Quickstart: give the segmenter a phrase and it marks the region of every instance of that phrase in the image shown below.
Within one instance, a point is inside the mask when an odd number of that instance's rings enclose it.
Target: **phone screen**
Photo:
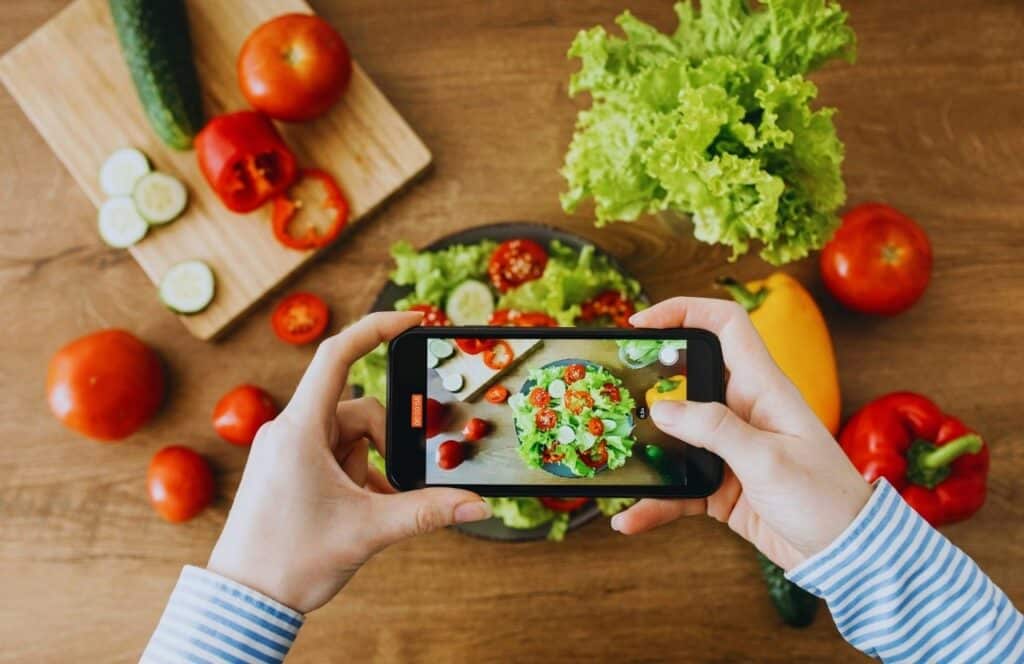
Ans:
[[[688,445],[661,432],[649,418],[651,406],[657,401],[687,399],[687,343],[686,339],[614,338],[603,339],[539,338],[459,338],[428,336],[426,342],[426,387],[423,407],[413,407],[413,428],[423,428],[425,439],[425,485],[569,485],[662,486],[687,484]]]

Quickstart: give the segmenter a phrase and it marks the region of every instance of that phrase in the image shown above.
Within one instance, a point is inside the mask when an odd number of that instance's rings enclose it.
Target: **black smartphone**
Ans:
[[[470,327],[416,327],[395,338],[390,344],[388,373],[387,476],[399,491],[432,486],[465,488],[487,496],[622,497],[704,497],[714,492],[722,482],[723,464],[718,456],[667,435],[654,426],[648,413],[657,400],[724,401],[724,367],[718,338],[701,329],[608,329]]]

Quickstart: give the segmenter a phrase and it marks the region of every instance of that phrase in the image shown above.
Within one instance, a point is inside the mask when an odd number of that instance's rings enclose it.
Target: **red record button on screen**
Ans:
[[[411,394],[411,428],[423,428],[423,394]]]

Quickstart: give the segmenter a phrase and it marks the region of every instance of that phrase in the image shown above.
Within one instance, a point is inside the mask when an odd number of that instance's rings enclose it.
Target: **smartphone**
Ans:
[[[724,401],[724,367],[718,338],[701,329],[608,329],[469,327],[415,327],[394,339],[389,347],[386,475],[397,490],[436,486],[464,488],[486,496],[616,497],[706,497],[722,483],[723,463],[716,455],[662,433],[650,420],[650,408],[657,400]]]

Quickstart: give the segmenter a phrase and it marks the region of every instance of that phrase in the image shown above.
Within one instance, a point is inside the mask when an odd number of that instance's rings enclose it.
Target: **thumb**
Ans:
[[[758,458],[768,445],[756,444],[764,439],[768,434],[752,426],[720,402],[658,401],[652,406],[651,415],[655,425],[664,432],[682,441],[708,450],[723,458],[735,472],[742,475],[745,467],[749,467],[759,462]]]
[[[428,488],[403,493],[387,495],[375,495],[370,517],[375,535],[373,539],[374,548],[379,550],[406,538],[431,532],[450,525],[478,521],[489,518],[492,514],[490,505],[477,495],[468,491],[443,488]]]

